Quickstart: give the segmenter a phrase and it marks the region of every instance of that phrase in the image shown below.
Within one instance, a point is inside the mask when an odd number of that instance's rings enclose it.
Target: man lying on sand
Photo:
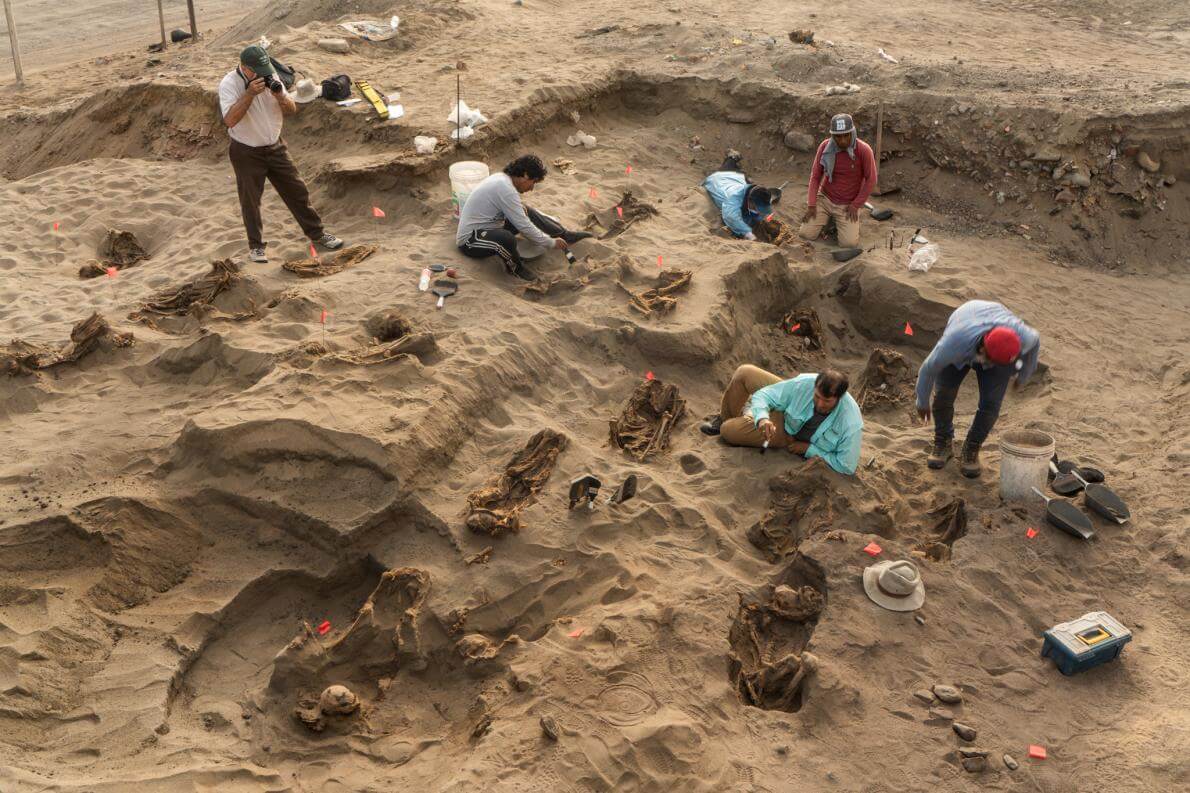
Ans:
[[[712,201],[720,211],[723,222],[734,236],[753,241],[757,238],[752,229],[772,212],[772,204],[779,202],[781,190],[754,185],[746,176],[741,167],[742,156],[737,151],[729,151],[720,167],[705,179],[703,185]]]
[[[269,55],[263,47],[255,45],[242,50],[240,57],[240,66],[226,75],[219,84],[219,97],[222,116],[230,137],[229,156],[235,173],[242,217],[249,243],[249,261],[260,263],[268,262],[262,235],[261,202],[265,180],[270,181],[308,238],[328,250],[337,250],[343,246],[343,241],[325,231],[320,217],[310,204],[308,190],[289,154],[285,142],[280,139],[284,116],[297,112],[297,105],[277,76]]]
[[[798,234],[808,240],[816,240],[830,217],[835,220],[838,244],[846,249],[859,246],[859,212],[864,206],[877,182],[877,167],[871,146],[857,138],[852,117],[847,114],[838,114],[831,119],[828,138],[819,145],[813,161],[808,193],[807,208]]]
[[[941,469],[953,455],[953,428],[954,404],[960,385],[970,370],[975,368],[979,390],[978,408],[962,450],[960,470],[965,477],[976,478],[982,473],[979,458],[980,448],[995,425],[1009,382],[1015,377],[1018,385],[1025,384],[1037,367],[1040,343],[1039,334],[999,303],[976,300],[963,304],[952,313],[940,339],[920,368],[916,388],[916,409],[924,422],[931,418],[930,396],[933,392],[932,414],[935,427],[935,443],[927,461],[929,469]]]
[[[502,172],[489,176],[466,198],[460,216],[456,239],[460,251],[471,258],[482,258],[499,254],[507,272],[525,280],[534,280],[535,275],[526,268],[517,247],[516,236],[518,232],[541,247],[567,250],[570,245],[592,236],[589,232],[569,232],[554,218],[524,207],[520,194],[529,192],[546,177],[546,169],[540,158],[534,155],[523,155],[507,165]]]
[[[855,473],[860,457],[863,422],[859,406],[848,392],[849,381],[846,375],[833,369],[817,374],[802,374],[786,380],[753,365],[741,365],[735,372],[722,398],[720,414],[699,426],[706,435],[720,435],[728,445],[741,446],[783,448],[806,459],[820,457],[837,472],[850,475]]]

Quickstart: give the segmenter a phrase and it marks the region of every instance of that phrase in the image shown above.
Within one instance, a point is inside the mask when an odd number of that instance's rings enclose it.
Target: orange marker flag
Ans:
[[[321,624],[318,625],[317,630],[320,635],[324,635],[331,630],[331,624],[328,620],[324,620]]]
[[[114,279],[117,277],[118,269],[115,267],[107,267],[105,270],[107,277]]]
[[[904,332],[905,335],[911,336],[915,335],[910,323],[907,321],[905,325]]]
[[[800,329],[801,325],[802,324],[799,323],[795,324],[789,328],[790,333],[793,333]]]
[[[1026,532],[1026,537],[1030,539],[1034,538],[1038,533],[1036,529],[1029,527]]]
[[[325,325],[329,313],[325,308],[321,312],[321,324]]]
[[[616,207],[617,213],[620,219],[623,219],[623,208],[622,206],[618,206]]]
[[[578,628],[568,633],[568,636],[575,639],[580,638],[584,631],[584,628]]]
[[[59,222],[55,221],[52,226],[52,227],[54,231],[58,231],[59,229]]]
[[[657,259],[657,264],[660,269],[663,265],[663,256],[658,254]]]
[[[1028,756],[1031,758],[1043,760],[1047,758],[1047,752],[1045,746],[1035,745],[1029,745],[1028,750]]]
[[[594,199],[598,199],[598,191],[592,186],[589,190],[589,198]]]
[[[655,379],[655,374],[651,371],[647,371],[645,375],[645,379],[649,381],[651,381]]]
[[[626,175],[631,176],[632,171],[632,167],[629,163],[626,168]]]
[[[385,212],[378,207],[373,205],[372,209],[372,213],[374,218],[382,218],[386,217]]]
[[[874,557],[878,555],[882,552],[882,548],[874,542],[871,542],[862,549],[862,550],[869,555]]]
[[[317,252],[313,243],[310,243],[310,250],[311,258],[315,259],[319,259]]]

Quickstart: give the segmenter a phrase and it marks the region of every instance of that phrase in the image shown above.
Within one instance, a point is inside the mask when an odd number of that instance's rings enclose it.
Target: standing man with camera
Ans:
[[[239,67],[226,75],[218,86],[221,112],[230,137],[229,157],[235,172],[242,217],[248,238],[250,262],[264,263],[268,261],[262,236],[261,203],[265,180],[270,181],[308,238],[329,251],[343,247],[343,241],[325,231],[321,218],[310,205],[308,189],[289,155],[286,144],[281,138],[283,116],[295,113],[298,107],[278,77],[267,51],[256,44],[241,51]]]

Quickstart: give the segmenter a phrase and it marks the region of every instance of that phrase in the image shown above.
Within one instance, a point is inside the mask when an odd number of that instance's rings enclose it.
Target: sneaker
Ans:
[[[942,469],[949,460],[954,456],[953,449],[953,441],[950,439],[936,439],[932,450],[927,459],[927,464],[930,469],[937,470]]]
[[[337,250],[343,247],[344,241],[329,233],[325,233],[315,242],[319,245],[328,250]]]
[[[521,264],[511,271],[511,274],[520,279],[531,282],[537,280],[536,274]]]
[[[268,263],[268,260],[265,248],[262,247],[258,248],[251,248],[248,255],[249,261],[256,263]]]
[[[594,236],[592,233],[583,231],[566,231],[560,236],[568,245],[572,245],[580,241],[590,238]]]
[[[979,460],[980,446],[964,444],[960,462],[960,471],[962,475],[968,478],[978,478],[982,472],[982,467]]]
[[[703,434],[710,436],[719,436],[721,429],[722,419],[720,415],[716,415],[700,424],[699,429]]]
[[[737,150],[731,149],[726,152],[726,160],[732,161],[738,168],[742,160],[742,154]]]

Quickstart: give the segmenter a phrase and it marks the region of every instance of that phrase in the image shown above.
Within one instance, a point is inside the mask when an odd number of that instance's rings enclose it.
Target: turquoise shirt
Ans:
[[[863,422],[859,406],[849,392],[841,398],[835,408],[816,430],[805,453],[805,458],[821,457],[834,470],[851,476],[855,473],[860,459]],[[784,412],[784,431],[793,438],[814,412],[813,396],[817,374],[807,373],[760,389],[751,396],[750,409],[756,425],[774,410]]]

